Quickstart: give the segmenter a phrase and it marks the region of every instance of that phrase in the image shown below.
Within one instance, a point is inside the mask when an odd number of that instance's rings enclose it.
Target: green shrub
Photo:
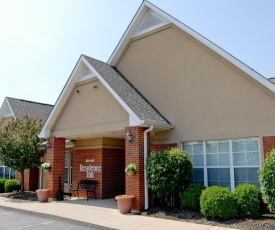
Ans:
[[[275,149],[274,149],[269,153],[268,153],[263,165],[262,170],[259,170],[260,175],[259,177],[262,188],[262,191],[265,198],[268,203],[268,206],[271,212],[275,212],[275,165]]]
[[[5,182],[8,180],[6,179],[0,179],[0,193],[4,193],[5,191],[5,186],[4,188]]]
[[[230,219],[237,217],[237,204],[234,198],[234,197],[233,193],[228,189],[230,188],[225,188],[216,186],[212,186],[207,188],[203,191],[200,199],[201,213],[208,219],[221,219],[225,220]]]
[[[199,211],[200,211],[200,197],[203,190],[207,188],[206,187],[202,185],[196,184],[190,184],[182,194],[181,203],[181,208],[184,209]]]
[[[262,195],[260,189],[258,189],[255,185],[249,184],[244,184],[237,186],[237,187],[234,193],[234,196],[237,202],[239,217],[258,218],[262,215]]]
[[[148,183],[148,187],[153,191],[155,196],[159,199],[164,200],[168,206],[175,206],[175,200],[178,198],[176,194],[179,194],[190,182],[192,174],[192,162],[190,157],[187,152],[185,152],[177,148],[173,148],[162,152],[155,153],[151,153],[148,158],[146,167],[147,173]]]
[[[12,180],[7,180],[5,184],[5,192],[10,192],[19,191],[20,189],[20,183],[19,181],[15,179],[10,179]]]

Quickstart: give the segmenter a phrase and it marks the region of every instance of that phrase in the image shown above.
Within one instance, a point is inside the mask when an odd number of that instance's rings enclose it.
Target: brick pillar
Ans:
[[[49,197],[52,198],[56,198],[56,194],[59,188],[59,176],[61,176],[61,181],[62,191],[64,191],[64,175],[65,169],[64,171],[65,165],[65,138],[60,138],[51,137],[49,140],[51,144],[51,148],[46,149],[46,162],[51,164],[52,168],[50,172],[46,173],[46,175],[44,179],[46,179],[46,188],[50,189],[50,192]]]
[[[127,138],[125,138],[125,168],[129,163],[136,163],[138,170],[134,175],[130,176],[125,173],[125,188],[126,194],[134,195],[134,201],[132,209],[135,210],[142,210],[144,207],[145,198],[144,197],[144,148],[143,133],[146,128],[142,127],[127,127],[125,130],[125,137],[128,130],[133,134],[133,142],[128,142]],[[148,154],[150,149],[150,135],[148,132],[147,136],[148,140]]]
[[[39,173],[39,169],[37,168],[30,168],[32,169],[25,170],[24,175],[24,187],[25,191],[36,191],[34,190],[38,189]],[[21,183],[22,183],[22,179],[21,174],[20,172],[16,171],[15,178],[16,179]]]
[[[267,136],[263,137],[263,146],[264,154],[264,158],[266,158],[268,153],[273,149],[275,149],[275,136]]]

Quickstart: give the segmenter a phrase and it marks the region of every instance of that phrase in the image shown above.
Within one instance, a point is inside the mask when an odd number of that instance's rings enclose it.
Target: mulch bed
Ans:
[[[25,191],[24,193],[19,192],[15,193],[11,193],[6,196],[13,199],[29,200],[32,201],[38,201],[38,198],[36,192]]]
[[[235,219],[223,221],[221,220],[207,220],[198,212],[186,210],[182,210],[175,208],[152,208],[148,210],[141,213],[142,216],[147,216],[166,219],[188,222],[200,224],[216,226],[232,228],[240,229],[259,230],[265,229],[266,230],[275,230],[275,222],[274,215],[270,214],[265,214],[259,219]]]

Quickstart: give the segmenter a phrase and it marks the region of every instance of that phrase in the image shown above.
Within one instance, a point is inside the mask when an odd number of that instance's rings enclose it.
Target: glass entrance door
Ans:
[[[72,178],[72,159],[71,154],[72,156],[71,152],[66,152],[65,155],[65,166],[64,183],[64,191],[65,193],[69,193],[71,192],[70,188],[71,190]]]

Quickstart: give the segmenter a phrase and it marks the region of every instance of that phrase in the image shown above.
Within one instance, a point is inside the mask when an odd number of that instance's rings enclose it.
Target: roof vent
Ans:
[[[88,75],[92,73],[92,71],[87,67],[85,71],[83,72],[82,77]]]
[[[162,21],[158,18],[152,14],[150,13],[148,13],[147,16],[141,25],[137,32],[138,33],[151,27],[155,26],[159,24],[162,24]]]

